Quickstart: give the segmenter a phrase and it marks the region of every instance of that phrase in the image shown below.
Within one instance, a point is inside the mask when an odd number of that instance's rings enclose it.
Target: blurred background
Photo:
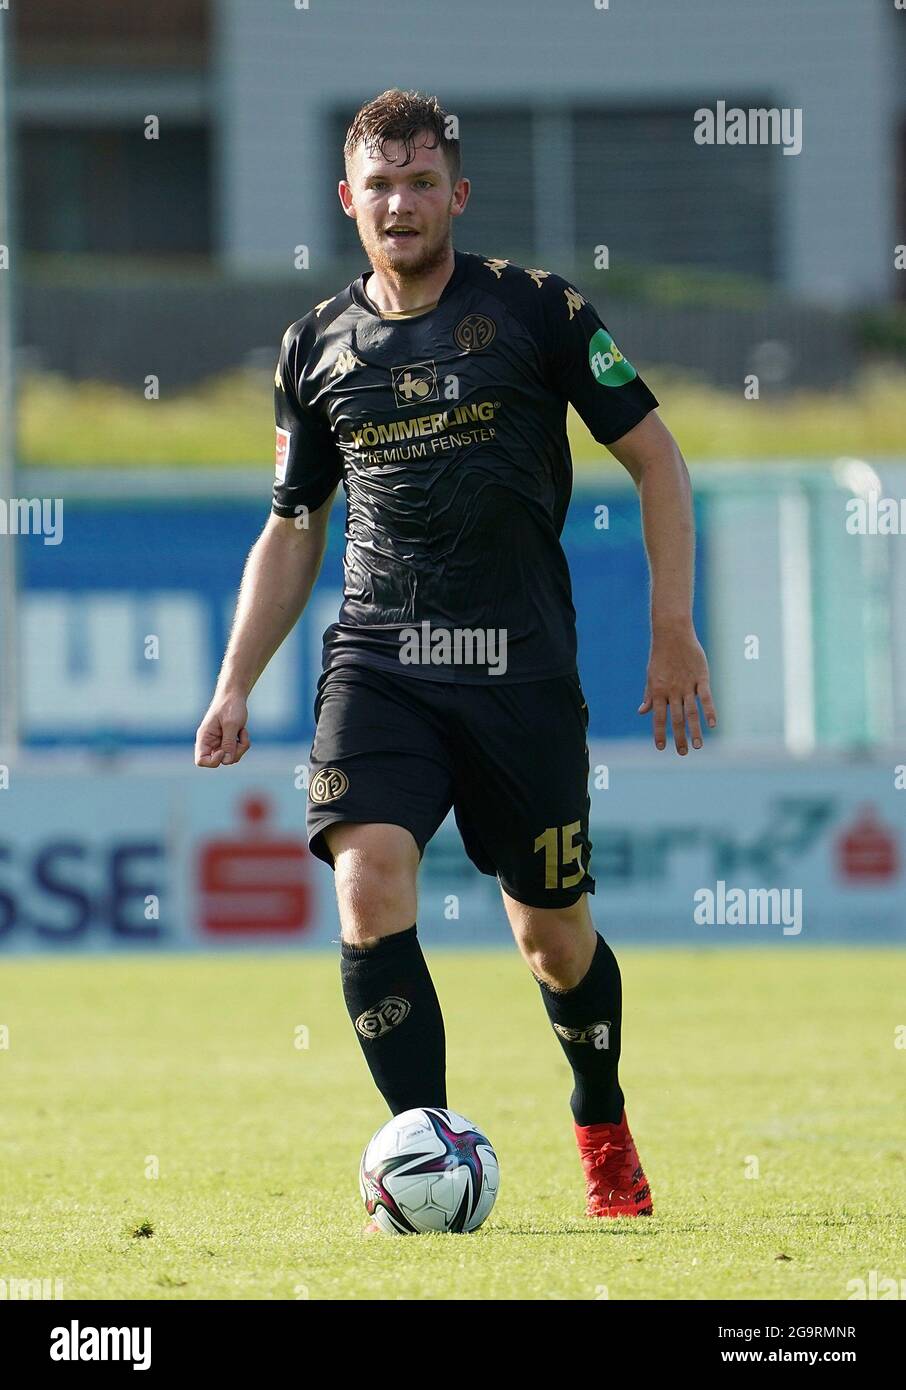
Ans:
[[[704,752],[683,761],[654,753],[638,715],[647,655],[647,577],[635,492],[625,474],[570,413],[576,489],[564,536],[579,617],[581,675],[590,710],[598,923],[613,940],[779,942],[779,928],[695,927],[691,894],[716,881],[804,890],[803,941],[903,941],[906,903],[906,14],[888,0],[778,0],[632,5],[400,0],[380,16],[361,4],[270,0],[14,1],[0,12],[3,60],[0,186],[2,441],[0,448],[0,950],[324,945],[337,935],[330,872],[309,857],[304,837],[305,775],[322,632],[340,605],[343,522],[339,502],[324,568],[309,609],[251,697],[252,754],[216,777],[193,769],[191,741],[216,679],[244,558],[269,513],[273,450],[272,369],[285,327],[362,272],[366,263],[336,197],[344,132],[360,104],[390,85],[433,91],[458,119],[472,202],[455,229],[457,247],[563,273],[590,299],[654,390],[693,472],[699,530],[696,623],[710,658],[722,725]],[[507,940],[495,883],[469,868],[450,822],[425,856],[420,924],[430,942],[457,945]],[[716,106],[800,110],[803,146],[697,144],[695,112]]]

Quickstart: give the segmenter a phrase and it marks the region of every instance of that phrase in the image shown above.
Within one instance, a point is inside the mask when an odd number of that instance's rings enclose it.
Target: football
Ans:
[[[394,1235],[476,1231],[494,1207],[499,1185],[499,1169],[496,1154],[487,1137],[468,1120],[447,1108],[411,1109],[392,1118],[372,1137],[363,1154],[360,1167],[360,1188],[367,1212],[382,1232]]]

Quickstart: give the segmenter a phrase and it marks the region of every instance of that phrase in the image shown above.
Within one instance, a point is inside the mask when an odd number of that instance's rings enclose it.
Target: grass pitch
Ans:
[[[903,1277],[906,1141],[903,1130],[905,1051],[897,1049],[903,956],[893,951],[833,952],[791,948],[775,950],[620,952],[625,998],[623,1083],[629,1117],[654,1192],[655,1216],[649,1220],[590,1222],[582,1216],[583,1189],[568,1107],[570,1077],[533,982],[513,952],[430,954],[447,1021],[450,1102],[487,1131],[501,1159],[501,1193],[486,1227],[474,1235],[366,1239],[356,1181],[360,1150],[387,1114],[373,1090],[342,1003],[336,959],[329,955],[6,960],[3,965],[0,1019],[10,1031],[0,1063],[0,1278],[59,1278],[65,1299],[250,1299],[847,1299],[857,1279]]]

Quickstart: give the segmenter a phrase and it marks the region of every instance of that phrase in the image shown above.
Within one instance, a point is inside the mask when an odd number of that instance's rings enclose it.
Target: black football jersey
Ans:
[[[575,618],[568,567],[560,542],[573,480],[566,426],[567,403],[571,401],[598,443],[618,440],[658,404],[587,299],[557,274],[456,251],[454,270],[435,306],[408,316],[380,312],[366,294],[367,273],[289,327],[283,339],[275,376],[277,467],[272,510],[282,517],[299,517],[321,506],[342,480],[347,502],[344,595],[338,621],[324,633],[324,669],[351,662],[429,679],[473,682],[542,680],[576,670]]]

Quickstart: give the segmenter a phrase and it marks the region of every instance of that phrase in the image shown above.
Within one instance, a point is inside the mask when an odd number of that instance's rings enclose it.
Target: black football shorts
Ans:
[[[502,888],[516,900],[535,907],[565,907],[596,888],[590,875],[588,713],[577,674],[503,685],[441,682],[349,665],[331,668],[320,676],[315,703],[316,730],[311,753],[307,823],[310,848],[318,858],[333,864],[322,831],[335,822],[390,823],[408,828],[422,853],[452,807],[467,855],[481,872],[496,876]]]

